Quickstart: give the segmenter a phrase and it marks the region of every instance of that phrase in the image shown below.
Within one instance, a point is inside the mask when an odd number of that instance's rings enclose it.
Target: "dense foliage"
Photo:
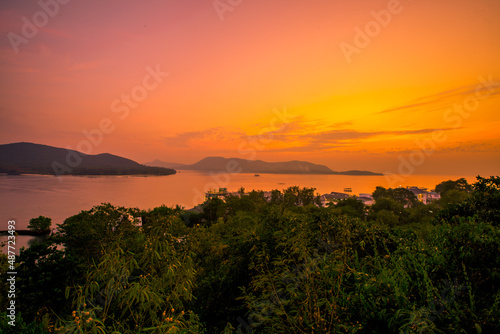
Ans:
[[[22,252],[18,259],[18,309],[23,312],[17,323],[31,333],[408,333],[499,333],[500,326],[500,177],[487,178],[479,178],[472,187],[461,179],[440,184],[435,189],[443,192],[443,198],[426,206],[404,189],[385,189],[378,186],[374,193],[375,204],[368,208],[352,197],[322,208],[312,189],[293,187],[282,191],[274,190],[268,199],[260,190],[221,199],[212,198],[200,207],[187,211],[179,207],[161,207],[147,211],[103,204],[69,218],[58,227],[59,234]],[[5,311],[6,286],[2,286],[0,304]],[[5,321],[0,323],[0,331],[13,330]]]
[[[50,231],[50,229],[52,222],[51,218],[46,217],[42,216],[38,216],[40,217],[30,219],[28,226],[29,227],[27,228],[36,233],[41,233]]]

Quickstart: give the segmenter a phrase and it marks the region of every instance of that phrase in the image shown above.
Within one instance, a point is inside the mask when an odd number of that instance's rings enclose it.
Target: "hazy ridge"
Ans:
[[[382,175],[382,174],[369,171],[356,170],[342,171],[341,172],[335,171],[326,166],[305,161],[269,162],[258,160],[253,161],[237,158],[208,157],[190,165],[162,162],[164,161],[158,160],[144,164],[150,166],[164,167],[169,166],[181,170],[193,170],[213,172],[231,172],[254,173],[289,174],[321,174],[344,175]]]

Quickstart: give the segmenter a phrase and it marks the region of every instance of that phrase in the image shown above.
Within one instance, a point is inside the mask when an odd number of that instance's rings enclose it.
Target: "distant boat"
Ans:
[[[256,177],[257,177],[261,176],[258,174],[253,175]]]
[[[352,192],[352,188],[344,188],[344,192]]]

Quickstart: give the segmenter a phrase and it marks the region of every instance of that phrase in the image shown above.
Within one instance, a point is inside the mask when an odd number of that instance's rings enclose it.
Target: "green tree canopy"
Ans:
[[[365,210],[365,206],[362,202],[357,200],[357,199],[350,197],[351,198],[347,198],[339,200],[336,205],[336,208],[340,208],[342,213],[348,216],[353,217],[360,218],[364,217]]]
[[[30,219],[28,227],[31,231],[39,233],[49,231],[51,226],[52,222],[51,218],[46,217],[42,216],[38,216],[40,217]]]
[[[462,191],[469,192],[472,190],[472,186],[469,184],[465,178],[460,178],[456,180],[455,181],[451,180],[444,181],[435,186],[435,191],[438,193],[442,196],[443,196],[449,191],[454,190],[458,190]]]
[[[437,219],[441,221],[458,221],[454,218],[469,217],[477,217],[485,221],[495,224],[500,224],[500,177],[496,176],[485,178],[478,176],[477,178],[478,182],[473,185],[473,189],[465,200],[465,201],[458,203],[449,205],[442,211],[438,215]]]
[[[375,201],[378,201],[383,198],[391,199],[405,206],[413,207],[417,204],[418,200],[413,192],[405,188],[396,188],[392,189],[392,188],[387,189],[378,185],[372,195]]]
[[[138,210],[119,207],[115,207],[108,203],[94,207],[87,211],[82,211],[78,214],[66,219],[63,224],[58,225],[58,230],[63,238],[63,242],[67,250],[90,261],[91,259],[100,257],[103,247],[110,243],[110,242],[119,238],[121,233],[133,233],[135,229],[135,216],[138,216]]]
[[[465,191],[456,189],[451,189],[451,190],[444,192],[439,201],[439,203],[443,206],[447,205],[448,204],[457,204],[462,202],[466,200],[469,194]]]

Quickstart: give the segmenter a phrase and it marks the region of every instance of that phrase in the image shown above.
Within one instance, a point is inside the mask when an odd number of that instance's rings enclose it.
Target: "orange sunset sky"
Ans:
[[[108,152],[142,162],[158,159],[171,162],[193,163],[207,156],[218,156],[275,161],[302,160],[324,164],[335,170],[359,169],[397,173],[402,160],[411,161],[419,174],[500,175],[500,0],[337,1],[333,0],[173,0],[117,1],[42,0],[38,1],[2,1],[0,7],[0,144],[23,141],[82,150],[94,154]],[[89,142],[84,133],[92,133],[94,143]]]

